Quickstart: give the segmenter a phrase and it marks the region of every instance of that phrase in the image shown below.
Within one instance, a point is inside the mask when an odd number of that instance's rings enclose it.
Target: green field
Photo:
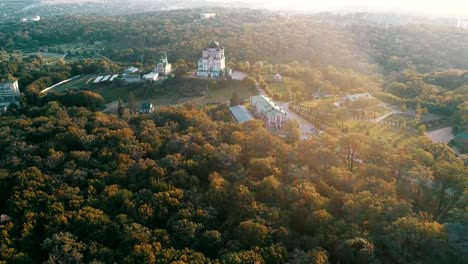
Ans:
[[[404,121],[411,122],[415,120],[416,116],[415,114],[405,113],[394,113],[385,120],[400,121]],[[429,122],[434,121],[439,119],[441,119],[432,115],[431,115],[426,114],[422,116],[421,121],[424,122]]]
[[[332,103],[334,103],[338,100],[334,98],[328,98],[326,99],[310,100],[302,102],[301,104],[307,107],[309,107],[320,111],[331,112],[338,108]]]
[[[221,101],[225,101],[230,99],[234,91],[238,91],[237,92],[241,98],[241,99],[248,100],[250,97],[258,94],[257,91],[244,86],[239,82],[235,81],[230,85],[226,87],[220,88],[210,88],[206,93],[205,97],[210,100],[213,99],[218,99]]]
[[[54,92],[60,93],[64,92],[68,90],[75,90],[84,89],[92,91],[101,94],[104,98],[106,102],[111,102],[118,99],[127,100],[131,91],[134,93],[137,100],[139,97],[143,98],[148,95],[144,93],[148,91],[145,89],[137,89],[136,84],[126,85],[121,87],[117,86],[116,82],[111,83],[109,82],[99,83],[97,84],[93,83],[96,77],[105,75],[103,74],[99,75],[86,75],[63,84],[58,86],[53,89]],[[142,82],[138,85],[144,85]]]
[[[86,88],[92,83],[97,76],[98,75],[86,75],[63,84],[52,89],[58,93],[59,93],[63,92],[67,90],[77,89]],[[86,83],[89,81],[88,86]]]
[[[326,112],[332,112],[338,109],[334,104],[335,103],[340,101],[340,99],[338,98],[327,98],[323,99],[309,100],[301,102],[301,105],[312,108],[319,111]],[[382,106],[377,106],[375,107],[369,108],[365,110],[370,117],[377,117],[382,116],[391,112],[391,110]],[[359,114],[363,111],[360,109],[349,109],[345,108],[350,114],[357,113],[355,114]]]
[[[56,87],[53,90],[59,93],[69,90],[73,90],[86,89],[101,94],[108,103],[120,99],[127,101],[132,92],[138,102],[150,102],[156,105],[175,105],[188,102],[192,102],[195,104],[218,103],[223,103],[229,101],[234,91],[236,91],[242,99],[247,100],[252,96],[257,94],[257,90],[243,86],[241,82],[235,81],[219,84],[214,81],[209,80],[191,79],[184,79],[173,81],[166,85],[152,84],[145,83],[123,84],[118,85],[118,82],[108,83],[110,82],[95,84],[93,82],[98,75],[86,75]]]
[[[431,114],[424,114],[421,119],[421,121],[426,127],[426,129],[430,130],[434,130],[445,127],[450,126],[450,122],[449,118],[445,117],[441,117]],[[386,121],[395,122],[399,122],[401,123],[405,121],[408,125],[412,125],[413,124],[416,117],[415,114],[405,113],[394,113],[385,119]]]
[[[416,134],[407,130],[402,129],[394,127],[394,126],[378,124],[377,123],[356,121],[346,121],[345,125],[350,131],[355,132],[366,134],[374,138],[384,140],[393,145],[398,146],[404,146],[409,144],[413,141]]]

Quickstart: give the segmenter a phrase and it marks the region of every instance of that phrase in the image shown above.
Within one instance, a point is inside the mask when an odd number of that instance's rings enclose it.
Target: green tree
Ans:
[[[238,91],[234,91],[230,99],[230,106],[236,106],[242,104],[241,99],[238,93],[236,92]]]
[[[51,238],[44,239],[43,248],[48,251],[49,257],[46,263],[54,263],[58,264],[73,263],[82,263],[83,259],[83,253],[86,249],[86,245],[82,242],[78,242],[76,237],[71,234],[67,232],[63,233],[62,232],[53,235]]]
[[[128,102],[129,107],[132,111],[137,112],[139,111],[138,106],[134,95],[133,92],[130,92]]]
[[[345,241],[339,245],[338,250],[338,258],[341,263],[354,263],[358,264],[363,263],[371,263],[374,259],[374,255],[375,247],[373,243],[363,238],[356,238],[350,239]]]
[[[284,124],[285,135],[286,134],[285,140],[288,144],[295,145],[300,141],[301,137],[301,130],[297,121],[293,121],[289,120]]]
[[[250,221],[241,222],[235,230],[235,237],[245,246],[249,248],[255,246],[262,246],[268,241],[269,237],[269,231],[267,227],[263,225],[249,220]]]

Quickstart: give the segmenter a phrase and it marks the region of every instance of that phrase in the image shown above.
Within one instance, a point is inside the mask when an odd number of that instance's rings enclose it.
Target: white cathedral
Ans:
[[[209,44],[207,48],[203,51],[203,55],[198,62],[197,77],[210,78],[218,78],[223,77],[230,74],[230,70],[226,68],[225,56],[224,51],[224,47],[214,40],[212,40]]]
[[[163,55],[153,71],[163,75],[168,75],[171,73],[172,69],[171,65],[168,61],[168,58],[166,53],[163,54],[165,55]]]

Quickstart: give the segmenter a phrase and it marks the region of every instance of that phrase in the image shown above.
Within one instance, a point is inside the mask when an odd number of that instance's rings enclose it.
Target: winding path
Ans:
[[[302,138],[305,139],[315,131],[315,126],[295,113],[296,112],[291,111],[289,107],[290,103],[288,102],[280,102],[276,103],[287,113],[287,116],[289,120],[293,120],[297,121],[301,130],[302,134]]]

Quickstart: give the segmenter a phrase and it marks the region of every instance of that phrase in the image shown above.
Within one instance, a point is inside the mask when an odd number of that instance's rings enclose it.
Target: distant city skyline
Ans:
[[[250,0],[247,2],[264,8],[312,11],[318,12],[321,11],[344,12],[366,11],[373,12],[395,12],[407,14],[412,14],[436,16],[454,16],[468,18],[468,0],[403,0],[343,0],[290,0],[286,1],[280,0]],[[225,0],[207,0],[210,1],[220,1],[229,3],[231,1]]]

